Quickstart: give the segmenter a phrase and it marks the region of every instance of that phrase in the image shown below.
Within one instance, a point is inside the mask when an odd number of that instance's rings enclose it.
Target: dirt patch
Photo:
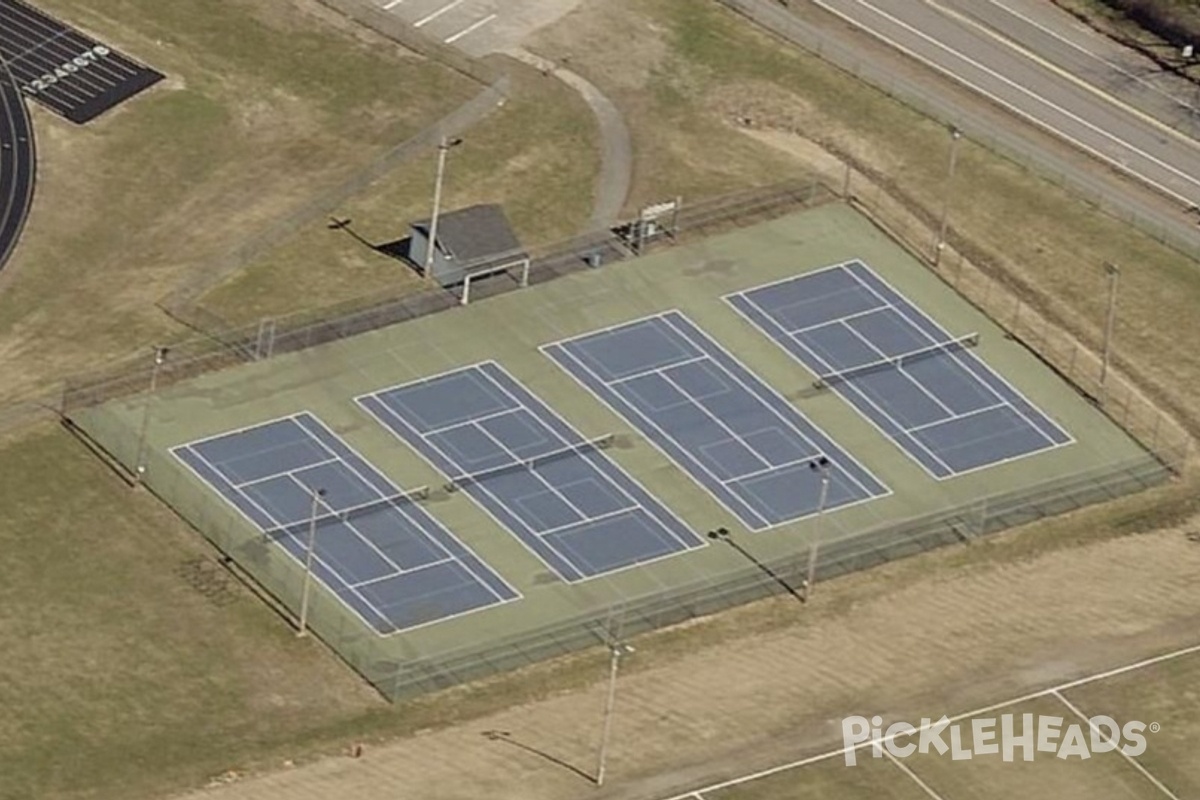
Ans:
[[[983,563],[951,573],[915,569],[920,560],[825,584],[807,608],[781,599],[724,614],[722,623],[744,632],[722,644],[658,660],[652,635],[629,660],[621,679],[619,714],[609,761],[612,796],[650,798],[837,746],[837,720],[849,713],[884,714],[894,717],[961,712],[1128,661],[1149,650],[1166,649],[1189,638],[1185,622],[1195,620],[1200,584],[1190,577],[1200,566],[1200,548],[1183,536],[1199,519],[1179,529],[1120,539],[1000,565]],[[209,796],[220,800],[296,798],[315,785],[364,800],[385,797],[398,784],[421,796],[542,800],[573,797],[589,788],[579,773],[592,770],[604,668],[597,662],[592,688],[531,703],[465,725],[375,748],[359,763],[335,758],[299,772],[274,774]],[[750,635],[764,614],[794,619],[785,629]],[[482,735],[487,731],[505,731],[521,748]]]

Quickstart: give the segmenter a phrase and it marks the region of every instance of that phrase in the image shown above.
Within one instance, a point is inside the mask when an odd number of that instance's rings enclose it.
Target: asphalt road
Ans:
[[[1048,35],[985,0],[816,0],[812,2],[902,52],[992,100],[1014,114],[1058,136],[1187,207],[1200,205],[1200,149],[1193,139],[1178,132],[1148,112],[1127,103],[1093,82],[1096,71],[1107,72],[1102,64],[1083,56],[1068,40]],[[990,23],[1010,32],[1004,36],[978,19],[986,13]]]
[[[1075,75],[1122,102],[1156,118],[1177,131],[1194,139],[1200,137],[1200,87],[1179,75],[1163,69],[1150,58],[1109,38],[1046,0],[937,0],[942,6],[983,26],[996,35]]]
[[[0,62],[0,269],[2,269],[15,247],[32,203],[36,164],[32,126],[21,92],[5,65]]]

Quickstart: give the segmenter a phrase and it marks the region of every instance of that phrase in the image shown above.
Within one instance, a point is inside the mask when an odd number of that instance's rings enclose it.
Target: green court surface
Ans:
[[[1020,511],[1027,493],[1032,517],[1073,506],[1054,488],[1084,473],[1093,475],[1147,461],[1143,450],[1077,393],[864,218],[838,203],[638,259],[580,273],[317,348],[209,374],[147,396],[123,399],[75,414],[76,422],[126,465],[134,465],[144,415],[146,421],[145,481],[151,489],[228,554],[292,612],[298,608],[303,571],[296,560],[260,540],[256,529],[168,454],[168,448],[307,410],[321,419],[399,487],[434,486],[423,506],[522,595],[522,599],[390,637],[377,636],[322,589],[313,592],[311,622],[315,630],[380,689],[393,696],[467,679],[603,641],[603,637],[673,622],[779,590],[779,583],[722,542],[573,585],[564,583],[463,492],[445,493],[441,474],[356,406],[355,396],[493,359],[586,436],[617,434],[607,453],[699,535],[724,526],[749,555],[794,584],[817,524],[814,517],[751,534],[700,485],[539,351],[540,345],[677,308],[891,488],[891,495],[827,513],[822,524],[822,574],[833,574],[838,558],[861,566],[930,545],[918,542],[884,557],[890,530],[907,520],[949,513],[938,541],[964,540],[994,528],[992,495],[1007,493],[1004,509]],[[1072,444],[946,480],[935,480],[834,392],[811,393],[813,377],[730,308],[721,296],[851,259],[861,259],[953,334],[981,333],[975,353],[1075,438]]]

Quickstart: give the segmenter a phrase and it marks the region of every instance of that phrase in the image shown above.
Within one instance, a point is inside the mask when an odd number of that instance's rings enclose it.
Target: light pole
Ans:
[[[135,464],[134,487],[140,485],[146,470],[145,457],[151,405],[155,397],[160,370],[166,359],[170,349],[166,347],[155,347],[154,358],[148,394],[143,409],[135,458]]]
[[[632,646],[618,642],[610,645],[610,665],[609,680],[604,712],[601,740],[599,748],[597,771],[595,781],[597,786],[602,786],[605,777],[608,746],[615,706],[617,682],[620,661],[622,656],[636,652]]]
[[[307,633],[307,620],[313,561],[317,523],[318,504],[327,492],[323,489],[317,487],[312,493],[305,563],[305,569],[299,618],[297,637],[305,637]]]
[[[821,485],[819,497],[816,523],[812,539],[809,545],[807,576],[803,586],[803,599],[806,603],[811,594],[814,585],[818,554],[822,532],[824,515],[830,481],[830,463],[826,457],[822,456],[808,464],[810,469],[820,474]]]
[[[934,256],[934,267],[938,266],[944,249],[947,229],[953,183],[955,174],[959,142],[962,137],[962,132],[955,127],[951,127],[951,145],[947,179],[943,199],[943,204]]]
[[[450,149],[461,144],[463,140],[457,137],[453,138],[442,137],[438,147],[438,156],[432,213],[429,232],[429,238],[423,266],[423,277],[427,278],[431,277],[434,256],[437,240],[437,235],[440,212],[442,189],[447,155]]]
[[[1106,384],[1109,367],[1116,314],[1117,291],[1120,272],[1119,268],[1111,263],[1105,263],[1105,269],[1109,279],[1108,308],[1104,336],[1101,370],[1099,382],[1099,399],[1102,406],[1106,404],[1107,398]]]

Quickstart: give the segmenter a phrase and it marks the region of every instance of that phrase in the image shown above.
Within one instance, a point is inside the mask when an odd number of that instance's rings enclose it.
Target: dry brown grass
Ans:
[[[5,273],[0,296],[0,356],[6,364],[0,400],[49,386],[65,375],[174,333],[174,326],[154,306],[155,301],[191,273],[326,186],[339,182],[379,153],[449,111],[478,88],[453,72],[365,35],[353,36],[331,25],[306,2],[263,4],[233,0],[204,5],[128,0],[98,5],[59,0],[46,6],[170,75],[169,80],[83,129],[35,109],[40,172],[34,209],[21,244]]]

